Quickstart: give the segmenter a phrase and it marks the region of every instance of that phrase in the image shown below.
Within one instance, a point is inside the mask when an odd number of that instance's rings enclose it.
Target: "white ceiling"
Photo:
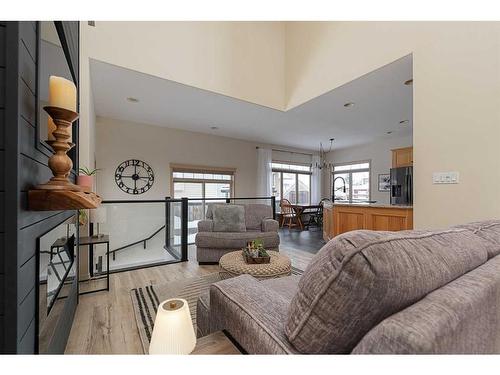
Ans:
[[[212,134],[253,141],[313,150],[318,148],[319,142],[328,143],[329,138],[335,137],[334,148],[341,148],[368,143],[380,138],[405,136],[412,134],[412,86],[405,86],[404,82],[412,77],[412,55],[405,57],[285,112],[265,107],[226,96],[97,61],[91,60],[91,75],[96,115],[135,122]],[[138,103],[127,102],[127,96],[139,99]],[[343,106],[347,102],[355,102],[354,106],[348,109]],[[399,125],[400,120],[409,120],[409,124]],[[219,130],[211,130],[210,126],[218,126]]]

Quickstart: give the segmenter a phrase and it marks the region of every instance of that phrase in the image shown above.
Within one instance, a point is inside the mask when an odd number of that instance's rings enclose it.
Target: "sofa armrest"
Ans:
[[[224,280],[212,284],[210,291],[210,305],[212,330],[227,330],[236,341],[250,354],[282,354],[297,353],[288,341],[284,333],[284,326],[286,322],[290,300],[265,286],[252,276],[248,275],[242,275],[237,277]]]
[[[212,232],[213,230],[213,220],[201,220],[197,222],[198,232]]]
[[[273,219],[263,219],[261,224],[263,233],[264,232],[278,232],[279,226],[279,222]]]

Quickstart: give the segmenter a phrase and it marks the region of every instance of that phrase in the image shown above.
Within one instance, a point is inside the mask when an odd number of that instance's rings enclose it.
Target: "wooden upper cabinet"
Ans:
[[[404,148],[393,149],[392,151],[392,166],[393,168],[413,166],[413,147],[406,147]]]

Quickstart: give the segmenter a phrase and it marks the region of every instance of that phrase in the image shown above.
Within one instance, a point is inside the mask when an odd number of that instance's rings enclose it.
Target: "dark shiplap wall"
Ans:
[[[4,154],[5,146],[4,142],[5,132],[5,69],[6,43],[6,28],[4,22],[0,22],[0,339],[0,352],[4,351],[4,300],[4,258],[5,252],[4,207],[5,207],[4,203],[5,188],[4,184],[5,174],[5,165]]]
[[[38,79],[37,70],[38,64],[39,32],[37,22],[7,22],[2,25],[5,39],[3,49],[0,40],[0,57],[7,52],[2,73],[6,74],[4,80],[0,79],[0,90],[4,90],[0,97],[0,108],[4,108],[2,128],[4,132],[2,140],[4,144],[0,164],[5,169],[1,175],[5,181],[0,181],[0,190],[5,208],[0,219],[0,240],[2,240],[3,273],[0,277],[0,291],[4,296],[5,306],[0,305],[0,313],[2,336],[2,352],[13,353],[34,353],[36,349],[37,321],[37,271],[36,244],[37,238],[74,214],[75,211],[58,211],[37,212],[28,210],[27,193],[29,189],[40,183],[47,181],[52,175],[48,165],[48,158],[39,148],[36,141]],[[60,329],[56,330],[53,340],[52,352],[63,352],[76,306],[77,285],[75,281],[71,295],[67,300],[64,314],[60,319]],[[6,101],[5,107],[1,105],[2,100]]]

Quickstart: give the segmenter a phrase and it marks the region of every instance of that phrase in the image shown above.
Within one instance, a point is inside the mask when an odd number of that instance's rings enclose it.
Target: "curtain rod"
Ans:
[[[272,148],[271,150],[273,151],[289,153],[293,154],[297,154],[309,156],[313,156],[313,153],[306,153],[294,151],[284,150]],[[262,147],[256,146],[256,149],[258,149]]]

